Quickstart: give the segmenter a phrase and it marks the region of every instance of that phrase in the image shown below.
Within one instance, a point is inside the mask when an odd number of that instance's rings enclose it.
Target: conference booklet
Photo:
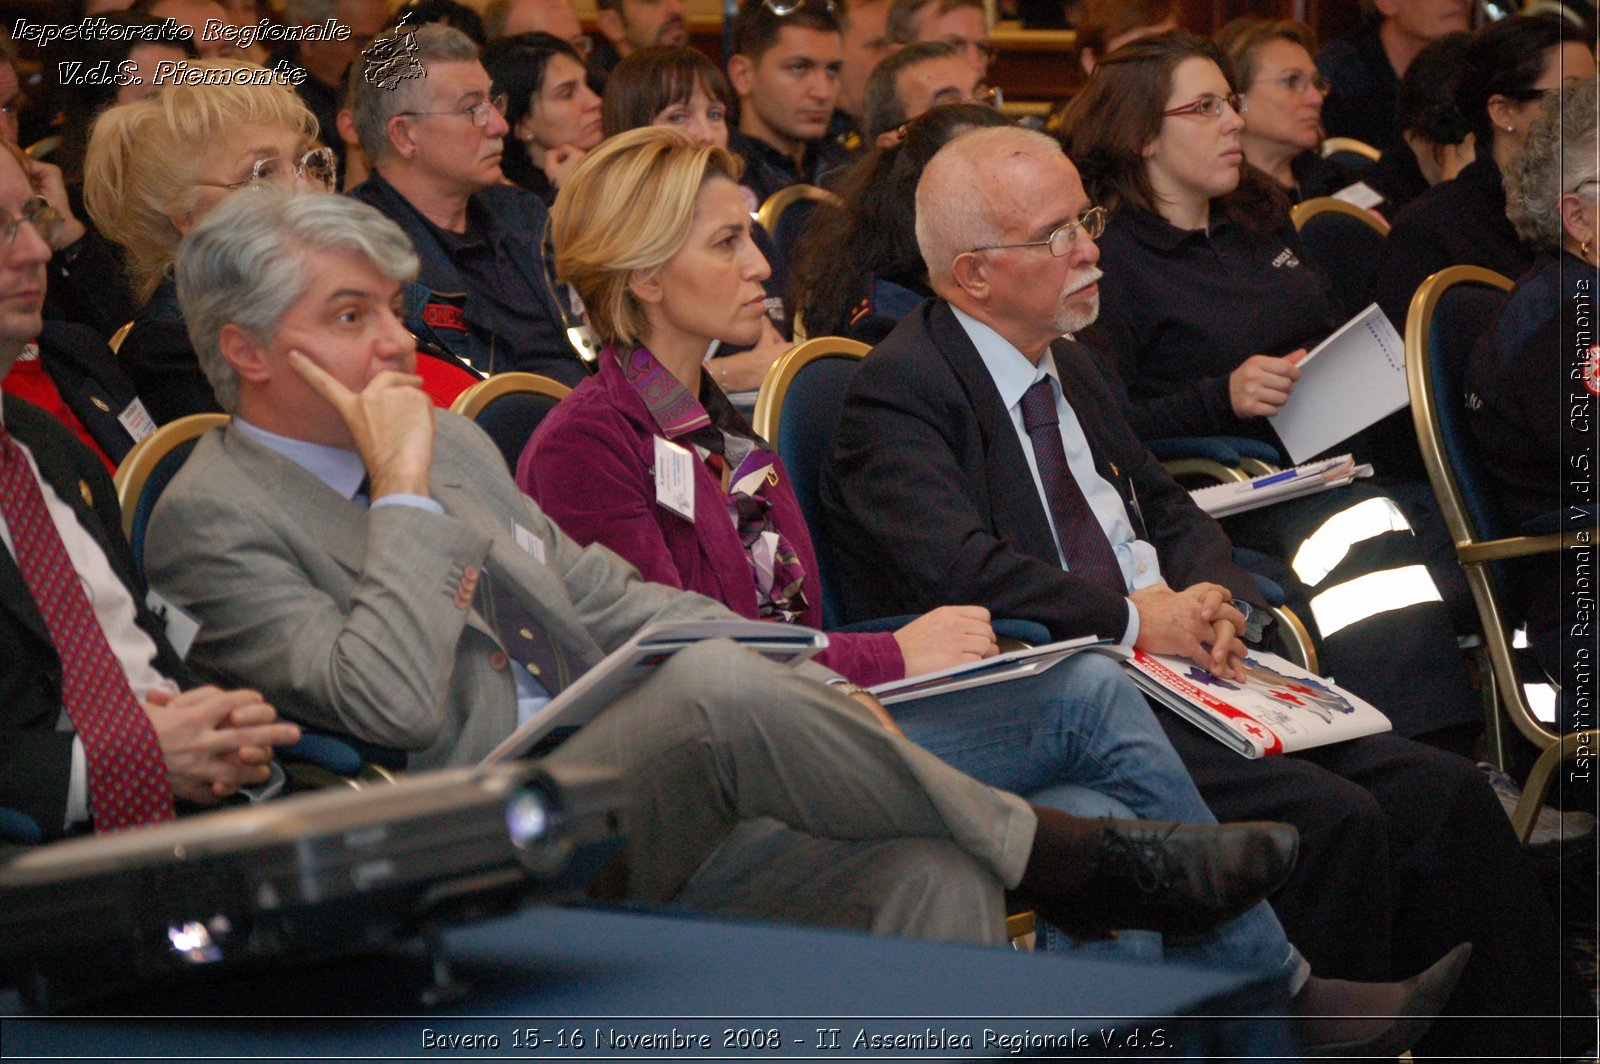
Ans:
[[[1318,493],[1349,484],[1355,479],[1372,475],[1371,464],[1356,464],[1351,455],[1346,454],[1305,464],[1275,473],[1258,476],[1246,481],[1219,484],[1192,490],[1191,497],[1202,510],[1215,518],[1251,510],[1277,502]]]
[[[905,701],[945,694],[1039,674],[1069,657],[1086,650],[1103,649],[1120,655],[1123,650],[1093,635],[1065,641],[1021,649],[932,672],[876,685],[869,690],[886,706]]]
[[[1245,659],[1243,682],[1216,678],[1184,658],[1168,655],[1154,655],[1135,649],[1126,663],[1132,679],[1146,693],[1233,751],[1252,759],[1299,751],[1391,730],[1391,723],[1383,713],[1357,696],[1273,654],[1252,650]]]
[[[1273,428],[1293,461],[1302,464],[1409,404],[1403,339],[1376,304],[1372,304],[1345,324],[1299,362],[1300,375],[1287,401],[1270,420]]]
[[[663,622],[645,627],[549,701],[487,755],[481,763],[488,765],[522,756],[550,732],[560,729],[570,731],[584,725],[629,691],[680,650],[705,640],[726,639],[776,662],[794,667],[828,646],[827,634],[804,626],[766,621],[728,620]]]

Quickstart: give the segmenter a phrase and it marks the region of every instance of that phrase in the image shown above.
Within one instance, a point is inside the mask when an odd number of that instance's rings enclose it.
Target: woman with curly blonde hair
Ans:
[[[143,307],[118,352],[151,416],[159,424],[187,414],[219,409],[192,350],[177,302],[170,272],[180,241],[199,219],[231,193],[265,181],[295,181],[326,192],[334,186],[334,157],[329,149],[316,147],[317,121],[283,78],[261,85],[262,69],[228,59],[193,62],[192,68],[228,84],[170,83],[157,97],[108,110],[94,125],[85,162],[84,197],[87,210],[104,236],[125,248],[130,282]]]

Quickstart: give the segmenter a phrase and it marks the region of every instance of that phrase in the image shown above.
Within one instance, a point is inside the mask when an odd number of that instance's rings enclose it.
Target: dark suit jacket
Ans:
[[[933,299],[908,316],[862,364],[847,393],[822,491],[827,532],[838,555],[845,611],[850,618],[921,612],[942,604],[976,603],[998,616],[1037,620],[1059,639],[1091,634],[1118,639],[1127,627],[1126,599],[1061,569],[1045,512],[1008,413],[980,357],[946,302]],[[1167,583],[1177,589],[1199,581],[1215,581],[1253,604],[1263,605],[1252,578],[1233,563],[1231,545],[1219,526],[1193,504],[1128,427],[1093,357],[1082,345],[1062,340],[1053,348],[1065,393],[1089,440],[1098,470],[1120,493],[1138,534],[1156,547]]]
[[[0,805],[17,809],[35,818],[47,835],[60,835],[68,790],[73,732],[56,730],[61,710],[61,662],[10,551],[0,549],[0,696]],[[7,395],[4,399],[4,419],[8,431],[30,449],[44,477],[100,543],[115,570],[133,592],[140,627],[152,636],[158,649],[156,669],[181,683],[188,677],[164,636],[162,623],[143,604],[145,591],[120,530],[120,516],[114,488],[100,460],[53,418],[32,405]]]

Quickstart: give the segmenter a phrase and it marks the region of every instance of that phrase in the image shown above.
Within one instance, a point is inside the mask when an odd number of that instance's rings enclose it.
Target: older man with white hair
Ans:
[[[1012,126],[964,133],[942,149],[925,170],[916,194],[917,238],[936,297],[908,316],[862,365],[847,393],[821,491],[848,615],[917,613],[947,603],[974,602],[1001,616],[1035,619],[1059,638],[1093,634],[1158,654],[1209,646],[1218,662],[1233,654],[1259,600],[1252,578],[1235,564],[1226,535],[1165,472],[1132,432],[1091,350],[1067,336],[1091,326],[1098,313],[1100,208],[1090,205],[1077,171],[1054,139]],[[1325,975],[1378,977],[1414,971],[1463,938],[1475,948],[1450,1009],[1467,1017],[1442,1021],[1418,1049],[1459,1058],[1487,1043],[1556,1046],[1565,977],[1561,936],[1531,867],[1483,774],[1465,759],[1385,733],[1294,755],[1246,760],[1159,707],[1163,730],[1219,819],[1281,819],[1298,825],[1305,844],[1296,872],[1272,901],[1291,939]],[[1239,611],[1202,611],[1217,585],[1230,590]]]

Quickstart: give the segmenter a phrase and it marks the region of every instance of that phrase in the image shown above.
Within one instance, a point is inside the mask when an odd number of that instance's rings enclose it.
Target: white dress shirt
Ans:
[[[272,433],[236,416],[232,420],[232,428],[248,439],[281,455],[319,479],[340,495],[372,508],[400,505],[417,507],[442,516],[445,512],[438,502],[427,496],[402,493],[389,494],[371,503],[357,493],[368,473],[360,456],[346,449],[312,443]],[[552,699],[549,691],[526,669],[518,667],[512,670],[517,689],[518,722],[523,723]]]
[[[1020,401],[1029,388],[1043,378],[1051,379],[1062,441],[1069,467],[1112,548],[1128,588],[1135,590],[1163,582],[1155,547],[1148,542],[1137,538],[1120,494],[1096,470],[1089,445],[1078,418],[1064,396],[1052,352],[1047,351],[1037,365],[987,325],[952,306],[956,318],[970,338],[996,386],[1009,413],[1041,503],[1046,496],[1031,441],[1024,424]],[[1129,622],[1120,643],[1132,647],[1139,635],[1139,615],[1132,602],[1128,601]],[[1068,568],[1050,505],[1043,504],[1062,569]]]
[[[154,664],[158,648],[146,632],[137,626],[135,604],[126,586],[117,575],[95,537],[79,523],[76,513],[41,475],[27,444],[17,440],[39,485],[45,504],[113,654],[121,665],[134,695],[142,701],[155,689],[177,695],[179,687],[157,671]],[[86,764],[80,740],[74,739],[71,777],[65,827],[89,820]],[[5,518],[0,514],[0,542],[15,559],[15,550]],[[72,724],[63,707],[57,724],[58,730],[72,730]]]

